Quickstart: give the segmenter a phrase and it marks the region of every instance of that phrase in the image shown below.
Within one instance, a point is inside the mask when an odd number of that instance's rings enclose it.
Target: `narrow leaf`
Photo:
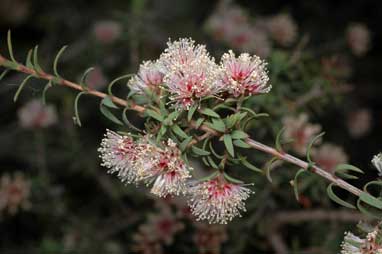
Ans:
[[[179,126],[175,124],[175,126],[174,124],[171,128],[174,132],[174,133],[180,137],[184,138],[185,139],[189,137]]]
[[[207,108],[204,109],[200,112],[205,115],[217,118],[220,118],[220,116],[215,112],[211,109]]]
[[[4,78],[9,71],[8,69],[7,69],[3,71],[0,76],[0,81]]]
[[[332,182],[327,188],[327,193],[330,199],[331,199],[335,202],[339,204],[348,208],[355,209],[357,208],[353,205],[343,200],[337,196],[334,192],[332,188],[333,188],[334,184]]]
[[[207,156],[207,160],[211,166],[212,167],[216,169],[218,169],[218,166],[215,162],[211,156]]]
[[[107,107],[116,109],[120,108],[118,106],[114,104],[114,103],[109,96],[107,96],[103,98],[101,102],[101,103]]]
[[[322,137],[325,133],[326,132],[323,132],[313,138],[309,144],[307,148],[306,156],[308,161],[308,162],[313,163],[313,161],[311,159],[311,149],[314,143]]]
[[[369,205],[379,209],[382,209],[382,201],[373,196],[366,192],[362,192],[359,197],[360,199],[361,200]]]
[[[244,182],[238,179],[234,178],[230,176],[225,172],[223,173],[224,177],[225,178],[229,181],[233,183],[239,184],[243,184]]]
[[[79,93],[78,93],[75,99],[74,104],[75,117],[74,119],[76,124],[81,127],[81,123],[79,115],[78,106],[78,102],[80,97],[84,94],[86,94],[86,92],[84,91]]]
[[[179,146],[179,147],[181,151],[185,151],[189,143],[191,142],[192,138],[190,135],[189,137],[184,140]]]
[[[46,94],[49,88],[52,87],[52,83],[50,80],[45,86],[42,93],[42,101],[45,106],[46,104]]]
[[[381,219],[382,217],[382,211],[368,207],[367,208],[364,204],[363,206],[361,199],[358,199],[357,204],[358,209],[364,214],[369,217],[372,218],[377,219]]]
[[[298,178],[302,173],[309,172],[303,169],[299,169],[299,170],[296,174],[293,181],[293,185],[295,197],[298,202],[299,200],[298,184]]]
[[[40,65],[39,66],[38,55],[38,45],[36,46],[35,47],[33,51],[33,64],[34,68],[37,73],[43,73],[43,71]]]
[[[197,129],[201,126],[205,119],[203,118],[198,118],[196,122],[195,127]]]
[[[278,152],[282,152],[283,151],[281,143],[281,137],[284,131],[285,131],[285,127],[283,127],[278,133],[276,137],[275,143],[276,149]]]
[[[128,119],[127,116],[127,110],[130,109],[126,107],[123,111],[122,115],[122,119],[126,126],[127,125],[129,127],[133,130],[138,131],[136,132],[141,132],[141,130],[133,125]]]
[[[253,171],[260,173],[263,173],[263,171],[259,168],[250,163],[250,162],[243,157],[242,156],[241,161],[242,165]]]
[[[234,157],[234,149],[232,141],[232,139],[231,135],[227,134],[224,134],[223,139],[225,146],[229,154],[233,157]]]
[[[58,72],[57,66],[58,64],[58,62],[61,56],[66,49],[67,47],[67,45],[66,45],[62,47],[57,54],[54,60],[53,67],[54,73],[57,77],[61,77]]]
[[[187,116],[187,120],[190,121],[191,121],[193,116],[195,112],[198,107],[198,105],[196,104],[192,106],[189,110]]]
[[[196,154],[201,156],[205,156],[210,155],[210,152],[207,151],[203,149],[199,148],[196,146],[192,146],[192,151]]]
[[[111,96],[113,96],[112,89],[113,85],[117,83],[119,81],[133,76],[135,74],[127,74],[122,76],[121,76],[111,81],[108,86],[108,94]]]
[[[233,143],[235,146],[247,149],[250,148],[251,148],[251,146],[247,144],[247,143],[242,140],[238,139],[239,140],[234,140]]]
[[[8,52],[9,50],[10,60],[11,58],[12,62],[17,63],[17,62],[14,56],[13,51],[12,43],[11,34],[11,30],[8,30],[7,36]]]
[[[19,96],[19,95],[29,79],[33,77],[33,75],[30,75],[26,77],[20,85],[17,90],[14,96],[13,101],[16,102]]]
[[[231,134],[233,139],[244,139],[248,137],[248,133],[247,135],[244,131],[238,130],[234,130]]]
[[[86,87],[87,85],[86,86],[87,82],[87,78],[90,72],[91,72],[96,68],[92,67],[89,67],[91,68],[86,69],[82,76],[80,80],[80,84],[82,87]]]
[[[164,120],[163,116],[158,113],[157,112],[153,110],[147,109],[145,112],[147,115],[161,122]]]
[[[101,101],[100,106],[100,110],[103,115],[111,121],[119,125],[123,125],[123,123],[115,116],[114,115],[109,109],[110,108],[106,107]]]
[[[29,69],[34,69],[34,67],[32,63],[33,48],[32,50],[31,48],[28,52],[26,60],[26,67],[31,68]]]

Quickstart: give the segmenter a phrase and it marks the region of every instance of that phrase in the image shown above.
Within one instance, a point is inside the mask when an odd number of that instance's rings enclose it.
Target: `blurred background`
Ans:
[[[381,73],[382,59],[381,27],[382,3],[376,0],[306,1],[292,1],[270,0],[265,1],[137,0],[82,1],[60,0],[0,0],[0,53],[7,56],[6,35],[8,29],[12,30],[15,59],[25,59],[29,49],[39,44],[40,65],[50,72],[53,59],[62,45],[69,45],[60,62],[60,74],[68,80],[78,81],[85,70],[91,66],[95,68],[87,78],[88,86],[102,91],[114,77],[137,71],[142,60],[158,59],[169,38],[191,37],[198,43],[205,44],[212,55],[219,61],[221,55],[229,49],[258,55],[267,61],[273,89],[269,95],[252,98],[248,103],[256,111],[269,113],[270,117],[251,124],[251,136],[271,146],[278,131],[284,125],[286,138],[296,138],[300,141],[286,148],[290,153],[303,157],[308,139],[322,131],[326,132],[324,139],[313,151],[314,160],[331,173],[337,163],[351,163],[363,169],[367,174],[351,183],[360,186],[366,181],[377,177],[378,173],[370,164],[371,157],[381,151],[382,103]],[[63,87],[54,87],[46,92],[47,104],[43,105],[40,98],[46,83],[32,79],[22,92],[17,103],[13,103],[13,95],[25,76],[11,71],[0,82],[0,253],[213,253],[338,253],[345,229],[352,229],[362,216],[354,211],[340,207],[330,201],[325,191],[327,182],[309,173],[301,178],[300,197],[297,202],[290,184],[297,169],[287,164],[274,165],[271,183],[262,175],[243,168],[238,174],[248,182],[254,182],[255,195],[247,201],[247,212],[227,225],[209,225],[203,222],[196,222],[190,213],[184,200],[171,198],[160,200],[150,195],[145,189],[126,186],[100,166],[97,150],[106,128],[118,129],[99,113],[99,99],[85,96],[81,98],[79,110],[83,127],[76,126],[73,121],[75,92]],[[267,162],[267,155],[252,151],[249,158],[260,168]],[[130,92],[125,84],[115,86],[115,94],[123,98]],[[144,125],[133,113],[128,118],[138,126]],[[194,162],[200,172],[209,171],[202,163]],[[350,194],[339,192],[340,197],[352,199]]]

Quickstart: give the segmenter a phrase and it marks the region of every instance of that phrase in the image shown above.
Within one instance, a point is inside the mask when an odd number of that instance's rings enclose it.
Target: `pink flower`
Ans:
[[[196,223],[196,231],[194,234],[194,241],[199,250],[199,254],[221,254],[222,244],[228,240],[227,230],[225,225],[209,225],[201,223]]]
[[[193,214],[199,220],[206,220],[210,223],[226,224],[235,217],[240,216],[240,211],[246,211],[244,201],[249,198],[250,194],[254,192],[251,190],[238,184],[229,183],[219,177],[215,179],[200,183],[190,188],[191,201],[190,199],[190,207]]]
[[[331,173],[333,173],[336,166],[340,164],[347,163],[348,159],[347,155],[346,154],[341,147],[329,143],[325,143],[318,148],[312,150],[312,156],[314,161],[321,167],[325,170]]]
[[[271,36],[276,42],[282,46],[288,46],[290,45],[296,40],[297,36],[297,31],[298,29],[296,24],[290,15],[286,14],[278,14],[268,19],[267,23],[267,27]]]
[[[364,108],[362,109],[358,109],[349,113],[348,115],[347,122],[348,131],[353,138],[359,138],[365,135],[369,132],[372,125],[372,115],[369,109]]]
[[[370,32],[367,27],[363,24],[359,23],[355,23],[355,24],[350,25],[347,30],[347,39],[349,46],[351,49],[354,55],[358,56],[362,56],[366,54],[370,47]]]
[[[121,36],[122,32],[122,28],[120,24],[114,21],[100,21],[95,24],[93,29],[94,31],[95,37],[97,41],[103,44],[110,44],[112,43]]]
[[[170,138],[165,145],[163,144],[164,148],[162,149],[154,145],[148,144],[146,149],[141,152],[136,166],[139,179],[144,181],[149,184],[153,182],[153,186],[150,192],[160,197],[165,197],[168,195],[176,195],[185,194],[188,189],[186,180],[191,177],[190,171],[193,169],[187,166],[181,157],[181,153],[174,142]]]
[[[15,214],[20,208],[24,209],[28,209],[30,206],[29,200],[30,190],[31,186],[29,181],[25,179],[24,175],[21,173],[16,173],[12,178],[7,174],[3,175],[0,180],[0,211],[7,210],[11,214]]]
[[[23,128],[43,128],[51,126],[57,122],[57,114],[55,108],[52,106],[45,106],[40,100],[34,99],[29,102],[22,107],[18,112],[18,116],[20,123]]]
[[[117,172],[118,176],[122,182],[132,183],[138,181],[135,166],[136,161],[139,155],[139,150],[137,145],[133,139],[129,136],[122,136],[112,131],[108,130],[105,136],[101,143],[101,147],[97,150],[100,152],[100,157],[102,160],[102,165],[109,169],[108,173],[113,173]]]
[[[251,56],[245,52],[236,58],[234,53],[231,50],[227,53],[223,54],[221,62],[221,67],[223,71],[222,78],[222,83],[227,87],[228,91],[236,97],[243,95],[254,95],[262,93],[267,93],[271,90],[271,86],[267,84],[269,80],[266,68],[266,63],[262,61],[259,57],[255,56]]]
[[[164,82],[171,94],[170,99],[174,102],[176,106],[185,109],[189,109],[196,101],[208,96],[216,96],[222,89],[218,81],[218,77],[220,72],[219,68],[212,58],[209,55],[204,45],[196,45],[193,40],[184,38],[173,42],[168,42],[168,47],[160,57],[159,62],[164,66],[165,70]]]
[[[283,118],[283,123],[285,130],[283,133],[283,137],[286,141],[289,140],[293,140],[292,144],[291,142],[292,149],[300,155],[305,155],[307,147],[312,138],[316,135],[321,131],[321,126],[317,124],[312,124],[308,122],[308,116],[305,114],[301,114],[297,117],[290,116]]]
[[[163,69],[158,62],[147,61],[141,64],[137,75],[136,75],[130,80],[129,80],[128,84],[132,91],[142,94],[147,90],[158,92],[160,87],[163,83],[164,73]]]

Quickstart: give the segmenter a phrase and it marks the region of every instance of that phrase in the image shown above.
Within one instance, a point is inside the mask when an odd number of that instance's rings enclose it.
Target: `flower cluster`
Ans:
[[[160,87],[166,90],[170,93],[169,99],[177,108],[188,109],[200,101],[205,98],[221,96],[225,92],[236,97],[243,95],[253,95],[270,92],[271,87],[268,83],[269,80],[266,68],[266,64],[257,56],[252,56],[246,53],[236,57],[232,51],[223,55],[220,64],[217,64],[207,51],[205,45],[195,45],[194,40],[182,38],[176,41],[169,41],[168,46],[157,61],[153,62],[144,62],[140,67],[138,74],[131,79],[128,84],[132,91],[142,94],[148,90],[157,94]]]
[[[122,182],[131,183],[145,182],[147,185],[152,184],[151,193],[161,197],[176,196],[181,194],[186,195],[190,198],[189,205],[193,214],[200,220],[207,220],[211,223],[218,223],[225,224],[236,216],[240,216],[240,211],[245,211],[245,201],[253,191],[241,185],[228,182],[220,176],[210,180],[191,185],[188,181],[191,176],[190,172],[193,169],[185,163],[177,146],[171,139],[158,145],[147,135],[135,140],[129,135],[123,136],[107,129],[105,137],[102,141],[99,150],[102,161],[102,165],[108,168],[110,173],[116,173]]]
[[[341,254],[382,254],[382,231],[379,225],[368,232],[365,237],[361,237],[357,236],[350,232],[346,232],[345,235],[344,240],[341,246],[342,246]],[[367,227],[370,228],[370,226]]]
[[[24,105],[18,112],[18,116],[20,124],[23,128],[31,129],[34,128],[43,128],[51,126],[57,122],[57,114],[56,109],[52,106],[45,106],[39,99],[34,99]]]
[[[3,175],[0,180],[0,211],[7,210],[11,214],[15,214],[20,208],[24,209],[28,209],[30,206],[29,200],[30,190],[30,182],[25,178],[23,174],[17,173],[12,177],[7,174]]]
[[[335,173],[334,172],[335,167],[339,164],[347,163],[348,159],[348,157],[341,147],[330,143],[325,143],[319,147],[312,150],[312,155],[315,162],[321,167],[325,170],[331,173]]]

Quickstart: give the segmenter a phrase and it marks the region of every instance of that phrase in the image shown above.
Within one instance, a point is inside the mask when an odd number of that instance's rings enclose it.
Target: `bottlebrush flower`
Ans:
[[[337,165],[345,163],[349,160],[346,154],[341,147],[329,143],[325,143],[318,148],[312,150],[312,156],[315,162],[321,167],[325,170],[331,173],[333,173],[334,170]]]
[[[137,170],[137,174],[140,180],[142,180],[149,184],[153,182],[153,186],[150,192],[161,197],[165,197],[168,195],[174,195],[185,194],[187,190],[186,180],[191,177],[190,171],[192,170],[183,160],[181,157],[181,152],[170,138],[165,145],[163,149],[156,146],[157,145],[146,144],[146,149],[142,149],[140,153],[139,158],[136,164]]]
[[[129,136],[122,136],[108,129],[104,138],[101,143],[101,147],[97,150],[101,153],[99,157],[103,160],[101,165],[109,169],[108,173],[113,173],[117,172],[118,176],[122,182],[130,183],[137,182],[137,173],[135,168],[135,164],[138,158],[139,154],[139,150],[137,145],[133,139]]]
[[[240,211],[246,211],[244,201],[254,192],[249,189],[238,184],[229,183],[219,177],[215,179],[200,183],[190,188],[190,192],[191,198],[189,204],[192,212],[197,218],[197,220],[208,220],[209,223],[213,223],[226,224],[235,217],[240,216]]]
[[[163,82],[164,75],[163,70],[158,62],[147,61],[141,64],[137,75],[136,75],[131,79],[129,80],[128,84],[132,91],[140,94],[144,94],[145,90],[149,90],[151,91],[158,92]]]
[[[347,30],[347,39],[349,46],[355,56],[362,56],[366,54],[370,47],[370,32],[367,27],[363,24],[359,23],[355,23],[355,24],[350,25]]]
[[[380,154],[374,156],[372,160],[372,163],[379,172],[379,175],[382,176],[382,153],[378,153]]]
[[[307,147],[311,139],[321,131],[321,126],[317,124],[312,124],[308,122],[308,116],[305,114],[301,114],[297,117],[290,116],[284,117],[282,121],[285,128],[283,135],[284,140],[293,140],[291,146],[294,151],[300,155],[305,155]]]
[[[267,27],[269,31],[270,35],[276,42],[282,46],[288,46],[290,45],[296,40],[297,36],[297,31],[298,29],[296,24],[290,15],[286,14],[279,14],[269,18],[267,22]]]
[[[341,254],[382,254],[382,245],[380,241],[381,241],[382,233],[380,232],[380,228],[377,228],[373,231],[368,233],[365,238],[362,238],[357,236],[350,232],[345,233],[344,241],[343,242],[341,246],[342,247]]]
[[[164,66],[165,70],[164,82],[168,90],[171,94],[170,99],[178,107],[185,109],[189,109],[196,101],[208,96],[215,96],[223,89],[218,81],[218,77],[220,72],[219,68],[212,57],[210,57],[204,45],[196,45],[193,40],[184,38],[173,42],[168,42],[168,47],[160,57],[159,62]]]
[[[43,128],[51,126],[57,122],[57,114],[55,108],[52,106],[45,106],[40,100],[34,99],[24,105],[18,112],[18,116],[20,124],[23,128]]]
[[[262,93],[267,93],[271,90],[271,86],[267,84],[269,80],[266,68],[266,63],[261,60],[258,56],[251,56],[245,52],[237,57],[236,58],[234,53],[231,50],[227,53],[223,54],[221,62],[222,73],[222,83],[227,87],[228,91],[236,97],[243,95],[254,95]]]
[[[121,36],[122,32],[122,27],[120,23],[114,21],[106,20],[104,21],[100,21],[94,24],[94,28],[93,29],[95,37],[97,41],[103,44],[110,44],[112,43]]]
[[[347,119],[347,124],[348,130],[350,134],[353,138],[359,138],[365,135],[370,131],[372,124],[372,115],[369,109],[364,108],[362,109],[358,109],[349,113]]]
[[[11,214],[15,214],[20,208],[24,209],[28,209],[30,206],[29,200],[30,190],[30,186],[31,188],[30,182],[26,179],[22,173],[16,173],[12,178],[7,174],[2,175],[0,182],[0,211],[7,210]]]

